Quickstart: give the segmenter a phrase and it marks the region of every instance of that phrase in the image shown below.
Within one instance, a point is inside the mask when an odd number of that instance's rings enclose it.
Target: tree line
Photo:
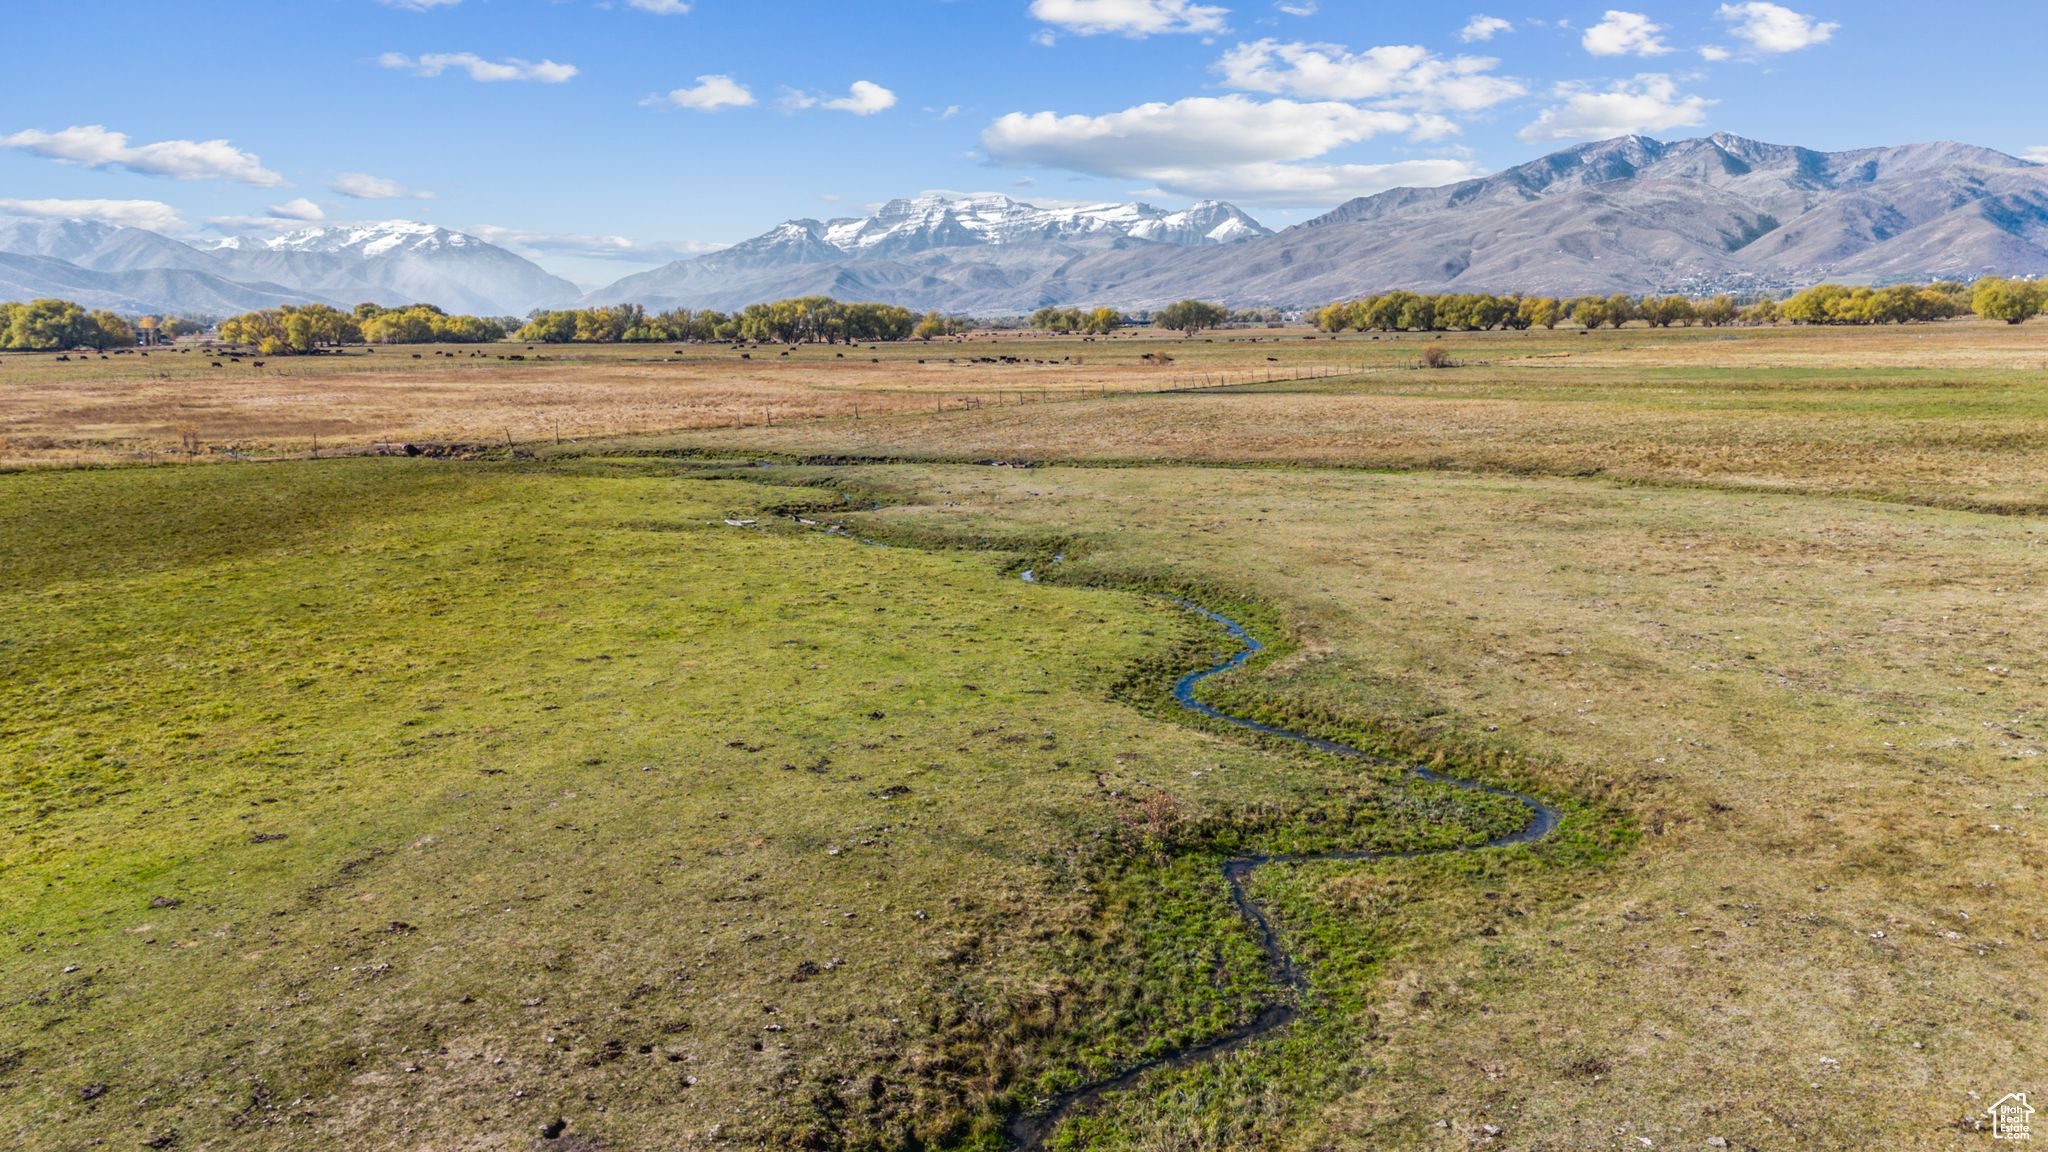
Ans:
[[[1638,321],[1652,327],[1794,324],[1817,325],[1873,325],[1931,321],[1970,315],[2016,324],[2040,314],[2048,300],[2048,288],[2032,282],[1987,277],[1970,284],[1952,281],[1873,288],[1822,283],[1781,300],[1765,299],[1743,304],[1727,293],[1703,299],[1678,295],[1553,297],[1485,294],[1426,294],[1398,291],[1332,304],[1309,314],[1312,324],[1325,331],[1429,332],[1551,329],[1568,322],[1587,329],[1616,328]]]
[[[1164,307],[1138,321],[1114,308],[1100,307],[1086,311],[1073,307],[1048,306],[1033,313],[1026,322],[1033,328],[1060,334],[1108,335],[1120,328],[1147,321],[1154,327],[1191,334],[1232,324],[1249,325],[1281,322],[1283,313],[1276,309],[1242,309],[1234,311],[1214,303],[1190,299]]]
[[[536,343],[699,342],[838,343],[927,340],[960,334],[969,326],[965,319],[882,304],[846,303],[822,295],[755,304],[733,313],[679,308],[651,314],[637,304],[535,312],[525,321],[451,314],[426,303],[389,307],[366,302],[347,312],[325,305],[286,306],[244,314],[220,323],[219,338],[277,356],[351,344],[491,343],[508,336]],[[1878,325],[1940,320],[1969,315],[2018,325],[2048,309],[2048,285],[1988,276],[1969,284],[1953,281],[1873,287],[1820,284],[1779,300],[1741,302],[1726,293],[1703,299],[1679,295],[1554,297],[1486,294],[1431,294],[1395,291],[1327,305],[1308,316],[1323,331],[1433,332],[1550,329],[1569,322],[1590,329],[1642,322],[1652,327],[1752,325]],[[135,327],[126,317],[60,299],[41,299],[23,303],[0,303],[0,350],[112,349],[136,344]],[[1217,304],[1187,299],[1149,314],[1153,327],[1192,333],[1233,323],[1270,322],[1278,318],[1271,310],[1231,311]],[[1033,328],[1058,333],[1108,334],[1135,321],[1117,310],[1046,307],[1028,318]],[[167,338],[200,330],[195,322],[167,317],[159,328]]]
[[[637,304],[537,312],[514,334],[517,339],[540,343],[702,342],[815,343],[895,342],[910,339],[930,340],[965,332],[967,321],[935,312],[919,314],[895,305],[842,302],[829,297],[803,297],[750,305],[736,312],[679,308],[651,314]]]
[[[505,338],[507,325],[494,319],[465,315],[449,315],[433,305],[419,304],[390,307],[365,302],[348,313],[326,305],[287,306],[247,313],[220,323],[218,336],[225,342],[252,346],[265,355],[305,354],[323,348],[354,344],[491,343]]]
[[[25,303],[0,303],[0,349],[45,351],[90,348],[103,351],[136,345],[135,330],[128,320],[110,311],[88,311],[77,304],[59,299],[39,299]]]

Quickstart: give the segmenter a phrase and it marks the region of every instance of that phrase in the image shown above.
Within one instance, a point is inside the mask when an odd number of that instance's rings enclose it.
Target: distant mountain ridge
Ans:
[[[934,215],[926,201],[895,201],[874,218],[825,225],[795,220],[737,247],[627,278],[588,297],[589,301],[724,307],[790,295],[820,293],[946,310],[1021,313],[1049,304],[1149,308],[1192,296],[1238,305],[1307,306],[1388,289],[1549,293],[1785,291],[1829,279],[1866,282],[1987,275],[2048,275],[2048,168],[1984,148],[1940,142],[1829,153],[1723,135],[1667,143],[1636,135],[1573,147],[1495,174],[1439,188],[1405,188],[1360,198],[1286,231],[1232,235],[1230,243],[1147,243],[1130,231],[1089,244],[1021,229],[1001,245],[953,240],[973,214]],[[889,237],[865,248],[833,238]],[[929,241],[894,245],[905,234]]]
[[[581,295],[574,285],[515,254],[466,234],[411,221],[317,227],[261,237],[235,237],[194,245],[144,230],[81,220],[0,219],[0,294],[10,299],[55,295],[90,306],[124,311],[223,314],[287,304],[323,303],[346,308],[365,301],[389,305],[425,302],[459,313],[522,315],[535,308],[564,305]]]
[[[81,221],[0,219],[0,299],[54,294],[121,311],[228,313],[286,303],[431,302],[451,311],[510,316],[576,302],[724,308],[806,294],[983,315],[1021,314],[1049,304],[1151,308],[1192,296],[1239,306],[1311,306],[1386,289],[1544,293],[1782,292],[1829,279],[1871,283],[1991,275],[2048,276],[2048,168],[1985,148],[1939,142],[1829,153],[1722,134],[1668,143],[1637,135],[1577,146],[1483,177],[1437,188],[1404,188],[1352,200],[1306,223],[1275,233],[1231,204],[1208,200],[1176,211],[1140,203],[1040,206],[998,195],[929,195],[891,201],[867,217],[791,220],[735,246],[636,274],[587,295],[527,260],[470,235],[415,222],[323,226],[193,245],[143,230]]]
[[[631,276],[586,297],[586,304],[637,302],[653,307],[685,306],[733,308],[759,300],[796,295],[823,294],[969,311],[987,300],[999,307],[1032,291],[1066,263],[1089,254],[1143,248],[1169,249],[1226,246],[1274,234],[1234,205],[1208,200],[1175,211],[1138,202],[1043,207],[999,195],[956,197],[935,194],[890,201],[871,216],[830,220],[794,219],[731,247]]]

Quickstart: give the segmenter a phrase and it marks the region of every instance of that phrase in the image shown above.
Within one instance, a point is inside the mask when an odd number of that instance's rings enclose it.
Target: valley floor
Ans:
[[[1002,1148],[1004,1120],[1078,1084],[1240,1027],[1270,994],[1261,945],[1231,904],[1218,862],[1250,851],[1433,850],[1416,859],[1267,866],[1248,882],[1305,975],[1299,1020],[1223,1058],[1146,1076],[1060,1128],[1054,1147],[1181,1149],[1975,1148],[1987,1105],[2041,1075],[2048,784],[2048,557],[2037,331],[1942,326],[1927,358],[1896,334],[1608,345],[1552,387],[1496,363],[1422,375],[1397,368],[1271,386],[724,429],[459,461],[343,459],[216,467],[30,471],[0,481],[0,1128],[18,1148]],[[1230,612],[1271,645],[1265,659],[1200,687],[1215,707],[1369,748],[1385,762],[1365,765],[1189,717],[1166,693],[1231,645],[1176,596]],[[1409,778],[1414,763],[1544,798],[1564,819],[1542,843],[1469,852],[1525,818],[1500,798]]]

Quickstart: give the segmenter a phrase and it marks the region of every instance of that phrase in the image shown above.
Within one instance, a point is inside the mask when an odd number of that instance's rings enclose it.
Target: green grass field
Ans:
[[[1000,1149],[1004,1119],[1065,1089],[1232,1030],[1271,995],[1258,941],[1230,903],[1217,863],[1234,853],[1471,847],[1519,825],[1514,804],[1407,776],[1408,763],[1543,797],[1565,812],[1560,833],[1534,846],[1261,869],[1251,883],[1307,978],[1300,1019],[1224,1058],[1147,1076],[1059,1130],[1054,1147],[1146,1150],[1979,1149],[1981,1108],[2010,1091],[2043,1091],[2048,690],[2048,552],[2036,332],[1942,325],[1934,367],[1904,333],[1602,336],[1580,371],[1532,359],[1565,336],[1454,348],[1469,367],[1427,375],[1396,369],[1271,388],[843,419],[543,448],[473,460],[356,459],[11,473],[0,491],[0,1128],[17,1148]],[[1232,647],[1176,595],[1237,615],[1271,645],[1264,658],[1201,689],[1229,712],[1367,747],[1387,762],[1366,766],[1189,716],[1167,688]]]
[[[1199,732],[1146,707],[1145,670],[1214,643],[1187,615],[1136,595],[1025,586],[995,557],[864,546],[849,539],[724,525],[820,493],[761,481],[698,478],[658,462],[454,466],[372,462],[26,475],[8,481],[4,642],[6,819],[4,1097],[16,1146],[59,1148],[175,1137],[191,1147],[519,1145],[555,1120],[607,1146],[652,1148],[722,1138],[760,1146],[881,1146],[975,1140],[1012,1100],[1229,1024],[1261,988],[1259,957],[1204,864],[1225,843],[1305,844],[1336,833],[1304,813],[1340,806],[1347,835],[1396,847],[1482,837],[1499,815],[1444,791]]]

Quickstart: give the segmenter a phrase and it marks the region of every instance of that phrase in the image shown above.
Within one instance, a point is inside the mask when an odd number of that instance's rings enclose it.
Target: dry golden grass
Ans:
[[[901,496],[907,504],[847,519],[927,538],[1063,540],[1066,578],[1164,579],[1241,593],[1286,623],[1294,654],[1276,666],[1213,685],[1224,698],[1515,754],[1512,785],[1561,801],[1587,823],[1602,806],[1623,813],[1641,839],[1617,859],[1574,854],[1572,831],[1527,851],[1261,871],[1261,895],[1311,974],[1307,1015],[1229,1060],[1147,1079],[1099,1120],[1121,1148],[1315,1149],[1965,1149],[1985,1147],[1980,1109],[2010,1090],[2042,1090],[2042,971],[2048,971],[2048,827],[2048,525],[2023,513],[2048,509],[2048,328],[1963,323],[1898,330],[1488,335],[1444,340],[1458,370],[1410,371],[1425,340],[1231,333],[1204,340],[987,338],[942,348],[697,351],[610,349],[527,363],[363,355],[219,372],[183,366],[160,380],[134,356],[81,365],[0,357],[0,414],[15,462],[137,458],[197,411],[203,442],[297,452],[313,430],[353,448],[382,439],[524,442],[642,430],[619,447],[895,458],[790,474]],[[1141,718],[1101,697],[1121,655],[1054,662],[1040,646],[1139,643],[1186,622],[1118,595],[1008,651],[979,623],[929,633],[865,605],[926,610],[1024,592],[985,558],[899,554],[832,537],[729,534],[712,519],[693,548],[612,538],[698,482],[638,460],[634,489],[499,504],[533,606],[562,608],[551,563],[606,564],[619,619],[678,617],[645,591],[661,572],[703,602],[681,620],[737,620],[709,650],[731,668],[701,682],[774,719],[798,684],[821,690],[819,734],[841,740],[840,698],[811,653],[755,651],[780,629],[835,645],[832,666],[865,678],[878,645],[925,643],[957,660],[898,656],[920,674],[990,658],[1056,678],[1076,765],[1134,774],[1176,806],[1311,784],[1298,768],[1234,737],[1175,727],[1118,742],[1087,730]],[[508,545],[422,518],[333,554],[348,587],[432,606],[421,624],[352,611],[354,628],[396,627],[412,651],[436,652],[425,631],[509,628],[504,589],[422,567],[415,597],[385,569],[431,545],[479,565]],[[551,684],[590,685],[590,723],[560,730],[609,749],[631,699],[663,740],[718,715],[651,673],[624,702],[582,662],[539,665]],[[604,475],[613,466],[566,448],[556,462],[447,466],[364,461],[267,470],[304,482],[331,468],[360,478],[363,505],[400,519],[384,469],[450,482],[490,471]],[[951,844],[1027,808],[990,751],[948,734],[911,759],[966,757],[933,780],[982,789]],[[218,628],[220,573],[194,568],[182,599],[63,597],[94,628],[171,604]],[[990,677],[979,666],[903,692],[938,723],[966,726]],[[1099,964],[1106,987],[1230,968],[1168,944],[1153,960]],[[735,1072],[705,1081],[765,1125],[803,1095]],[[1127,395],[1231,372],[1297,374],[1338,366],[1345,374],[1229,392]],[[423,660],[418,671],[492,734],[504,705]],[[319,600],[272,571],[246,583],[274,622]],[[153,525],[156,503],[129,495],[127,520],[81,531],[80,548],[120,549],[122,525]],[[137,469],[100,476],[11,478],[157,485],[185,473]],[[672,1103],[612,1109],[621,1127],[675,1123]],[[90,570],[90,554],[37,541],[22,554]],[[424,1112],[454,1132],[472,1098],[449,1095]],[[49,626],[56,599],[21,611],[67,645],[90,630]],[[676,748],[678,763],[724,765],[718,740]],[[241,676],[248,639],[224,634],[217,662]],[[610,653],[603,619],[558,641]],[[690,925],[640,902],[615,921]],[[224,527],[186,533],[211,548],[247,518],[221,511]],[[1065,462],[1026,470],[962,465],[987,457]],[[104,677],[102,651],[79,647],[75,675]],[[524,676],[512,640],[477,649]],[[294,554],[307,582],[333,582],[325,562]],[[333,518],[320,502],[281,502],[319,526]],[[565,861],[590,837],[558,823]],[[538,760],[536,779],[558,790],[563,766]],[[270,665],[304,663],[296,633]],[[819,1084],[844,1075],[836,1053],[816,1066]],[[773,429],[749,410],[781,403]],[[621,786],[620,813],[648,811]],[[402,795],[412,776],[376,777]]]
[[[58,359],[54,354],[0,354],[0,467],[274,455],[358,451],[382,444],[536,444],[568,439],[914,412],[1036,403],[1218,380],[1226,369],[1242,380],[1254,371],[1248,357],[1182,369],[1145,363],[1139,357],[1167,343],[1144,336],[1085,342],[1010,334],[926,345],[759,347],[691,346],[384,348],[310,357],[231,358],[194,349]],[[1335,367],[1290,348],[1289,372]]]
[[[1205,468],[1032,469],[889,466],[845,470],[847,478],[916,494],[916,505],[880,514],[932,535],[1056,534],[1075,541],[1074,574],[1142,570],[1231,587],[1281,605],[1301,650],[1250,688],[1250,695],[1513,743],[1543,794],[1601,798],[1631,813],[1645,839],[1616,865],[1591,872],[1461,860],[1308,867],[1271,885],[1325,955],[1398,927],[1395,959],[1362,975],[1327,961],[1311,975],[1324,996],[1360,995],[1378,1022],[1374,1037],[1329,1062],[1375,1072],[1272,1139],[1280,1148],[1657,1148],[1934,1149],[1983,1147],[1971,1119],[2004,1093],[2041,1085],[2042,971],[2048,971],[2048,824],[2048,530],[2039,521],[1824,498],[1618,487],[1597,481]],[[1163,1148],[1206,1082],[1155,1083],[1124,1114],[1139,1147]]]
[[[1320,344],[1315,355],[1348,357],[1365,370],[1334,379],[1167,396],[1128,397],[1094,405],[909,415],[852,426],[834,422],[701,434],[676,441],[685,445],[900,458],[1291,464],[1611,476],[1623,480],[1889,496],[1959,507],[2031,512],[2048,506],[2048,369],[2048,328],[1966,323],[1884,331],[1602,332],[1449,338],[1446,345],[1465,368],[1421,373],[1407,368],[1419,341]]]

